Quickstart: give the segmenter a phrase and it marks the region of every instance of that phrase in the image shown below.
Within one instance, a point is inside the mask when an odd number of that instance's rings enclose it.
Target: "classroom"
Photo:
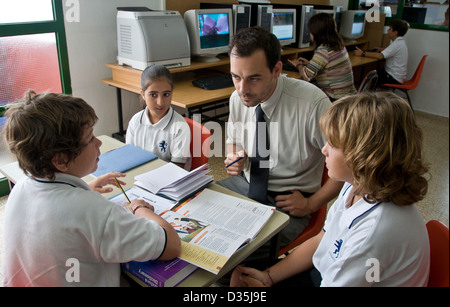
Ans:
[[[181,20],[206,7],[205,2],[219,9],[219,4],[235,5],[244,4],[256,9],[258,5],[270,7],[269,12],[295,7],[310,7],[319,10],[367,11],[365,0],[206,0],[93,0],[19,0],[19,5],[8,7],[7,1],[0,0],[0,116],[4,115],[6,105],[20,100],[28,88],[39,92],[52,92],[69,94],[83,99],[94,109],[98,117],[93,133],[103,142],[101,154],[124,145],[128,126],[133,116],[142,110],[140,77],[145,67],[135,68],[136,62],[129,61],[119,46],[118,7],[146,8],[157,11],[177,11]],[[368,50],[389,45],[388,28],[392,20],[409,18],[410,27],[404,39],[408,47],[407,80],[411,79],[423,57],[427,55],[418,85],[406,93],[397,89],[395,93],[410,102],[415,118],[424,135],[423,146],[426,160],[430,163],[430,178],[426,197],[416,205],[425,223],[435,219],[447,227],[447,244],[444,249],[448,255],[449,178],[449,70],[448,1],[379,1],[381,22],[365,22],[365,28],[359,37],[344,39],[351,62],[355,88],[360,88],[366,74],[383,66],[385,62],[355,55],[355,49]],[[235,89],[233,85],[215,90],[205,90],[193,85],[193,81],[215,74],[230,76],[230,58],[222,48],[214,61],[197,60],[190,49],[184,63],[165,63],[174,77],[174,90],[171,105],[175,113],[200,123],[209,130],[211,146],[206,154],[213,153],[207,160],[212,179],[217,182],[230,177],[224,165],[230,98]],[[16,159],[10,152],[1,132],[0,149],[0,283],[3,287],[3,269],[4,255],[3,230],[5,206],[14,183],[18,168]],[[264,228],[253,244],[258,246],[270,241],[272,249],[277,243],[278,233],[288,223],[276,213],[270,224],[271,230]],[[298,41],[282,47],[281,58],[284,64],[300,57],[312,57],[314,49],[311,41],[302,46]],[[216,277],[224,275],[197,269],[191,279],[187,278],[180,286],[220,286]],[[232,256],[224,267],[229,273],[245,258]],[[51,14],[35,21],[33,12],[46,9]],[[299,78],[298,71],[282,71],[288,77]],[[115,188],[106,198],[121,194],[119,189]],[[213,183],[212,191],[227,194]],[[282,254],[278,246],[270,252],[277,256]],[[152,53],[160,52],[158,46],[152,45]],[[3,131],[5,117],[1,117],[0,127]],[[127,176],[140,175],[133,170]],[[134,183],[133,178],[127,178],[129,185]],[[197,139],[199,147],[203,133]],[[122,16],[130,16],[129,9]],[[447,8],[447,22],[443,17]],[[278,126],[274,125],[271,130],[277,130]],[[240,197],[233,191],[232,196]],[[301,26],[295,25],[298,32]],[[333,204],[329,201],[327,209]]]

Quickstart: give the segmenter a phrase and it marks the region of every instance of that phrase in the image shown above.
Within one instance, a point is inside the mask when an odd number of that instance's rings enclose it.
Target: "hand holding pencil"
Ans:
[[[238,175],[241,173],[244,167],[245,161],[247,156],[243,150],[240,150],[242,151],[228,153],[226,158],[224,162],[226,166],[225,165],[228,174],[233,176]]]
[[[126,175],[127,174],[116,172],[111,172],[104,175],[100,176],[88,183],[88,184],[92,189],[92,190],[96,191],[100,193],[108,193],[113,191],[113,187],[107,187],[107,185],[113,185],[117,187],[119,187],[118,182],[122,185],[123,185],[127,184],[119,179],[117,183],[116,178],[125,177]]]

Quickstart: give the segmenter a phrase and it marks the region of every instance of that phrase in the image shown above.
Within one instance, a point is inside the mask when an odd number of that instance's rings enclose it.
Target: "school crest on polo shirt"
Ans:
[[[167,149],[168,145],[168,143],[167,142],[163,140],[163,141],[159,143],[159,147],[162,153],[163,152],[165,153]]]
[[[337,240],[336,240],[333,246],[330,250],[329,253],[332,259],[334,260],[339,258],[339,254],[343,243],[343,240],[341,239]]]

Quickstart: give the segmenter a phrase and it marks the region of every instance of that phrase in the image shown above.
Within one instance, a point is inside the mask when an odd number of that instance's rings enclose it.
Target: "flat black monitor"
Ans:
[[[406,7],[406,5],[403,9],[403,14],[402,19],[410,23],[424,24],[425,22],[426,15],[427,11],[427,7]]]

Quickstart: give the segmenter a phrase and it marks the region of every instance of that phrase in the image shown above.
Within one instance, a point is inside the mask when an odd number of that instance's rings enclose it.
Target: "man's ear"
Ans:
[[[283,63],[280,61],[278,62],[277,62],[273,70],[274,76],[275,78],[279,78],[282,72],[282,67]]]
[[[54,166],[58,171],[63,172],[63,173],[67,171],[68,168],[67,157],[65,154],[61,153],[56,153],[52,159],[52,162]]]

